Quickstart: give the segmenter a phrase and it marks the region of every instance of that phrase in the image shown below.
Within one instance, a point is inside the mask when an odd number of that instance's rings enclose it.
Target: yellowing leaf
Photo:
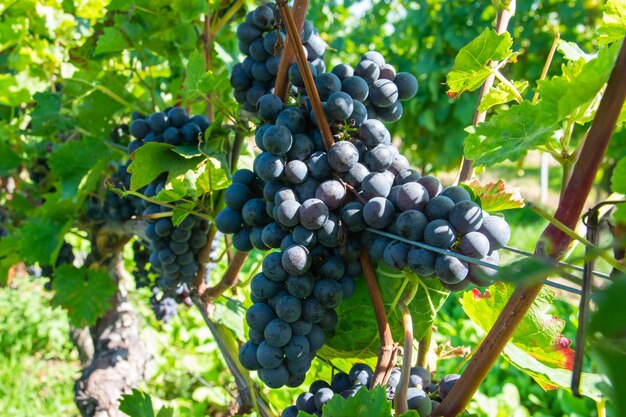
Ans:
[[[519,191],[507,190],[503,180],[499,180],[496,182],[490,182],[482,185],[478,179],[473,179],[468,185],[474,193],[474,195],[480,199],[482,209],[488,212],[492,212],[525,207]]]

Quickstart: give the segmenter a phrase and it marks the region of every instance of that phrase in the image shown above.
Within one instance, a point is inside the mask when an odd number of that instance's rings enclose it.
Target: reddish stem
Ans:
[[[622,44],[620,51],[592,125],[587,134],[583,146],[555,215],[556,219],[573,229],[578,221],[609,143],[626,96],[626,81],[622,78],[626,71],[626,39]],[[467,405],[537,296],[541,288],[541,284],[528,287],[521,285],[516,289],[494,325],[457,383],[433,414],[437,416],[453,417],[462,412]],[[539,256],[547,255],[556,260],[560,259],[570,243],[572,239],[554,226],[548,225],[536,246],[535,254]]]
[[[290,45],[292,38],[287,34],[282,53],[282,56],[276,79],[275,88],[275,95],[281,98],[282,101],[285,102],[287,94],[289,82],[288,81],[288,72],[289,68],[293,63],[295,59],[294,52]],[[309,5],[309,0],[296,0],[293,7],[294,13],[293,11],[296,28],[298,29],[298,33],[301,33],[304,25]],[[295,45],[301,45],[298,41]]]
[[[365,279],[373,306],[377,322],[381,344],[381,349],[379,354],[374,376],[372,387],[379,385],[383,385],[389,372],[395,363],[395,352],[398,350],[394,344],[383,301],[369,255],[365,249],[361,251],[360,259]]]
[[[492,87],[495,80],[495,74],[490,74],[485,80],[480,90],[477,105],[477,107],[472,124],[475,126],[484,121],[486,117],[486,111],[479,111],[478,108],[484,96]],[[509,8],[503,10],[498,13],[495,28],[498,35],[506,32],[508,24],[515,10],[515,0],[512,0]],[[469,180],[473,173],[473,169],[472,165],[473,161],[463,158],[461,169],[459,175],[459,183]]]
[[[237,283],[239,274],[247,258],[248,254],[247,252],[236,251],[229,266],[222,279],[213,287],[207,288],[202,295],[202,302],[207,303],[221,296],[224,292],[232,287]]]

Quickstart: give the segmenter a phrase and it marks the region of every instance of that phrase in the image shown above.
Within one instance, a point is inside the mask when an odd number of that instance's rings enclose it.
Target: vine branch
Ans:
[[[278,71],[276,78],[275,89],[275,94],[285,103],[288,89],[288,69],[294,61],[295,57],[293,49],[291,46],[293,39],[288,33],[285,40],[282,56]],[[301,33],[304,25],[309,4],[309,0],[296,0],[294,3],[294,17],[297,33]],[[295,44],[300,45],[298,38]]]
[[[397,348],[394,343],[383,301],[369,255],[365,250],[361,250],[360,260],[376,318],[381,343],[381,347],[374,375],[372,386],[383,385],[391,369],[395,363]]]
[[[487,111],[479,111],[478,109],[482,101],[485,94],[487,94],[492,87],[495,79],[496,74],[492,72],[485,80],[480,90],[477,105],[477,109],[474,116],[472,124],[475,126],[484,121],[485,120]],[[498,35],[506,32],[509,22],[515,11],[516,1],[512,0],[508,8],[502,10],[498,13],[495,25],[495,28]],[[464,157],[459,175],[458,183],[461,183],[471,178],[473,172],[472,161]]]
[[[413,333],[413,323],[411,313],[407,306],[414,297],[420,285],[412,284],[408,291],[399,303],[399,306],[402,312],[404,332],[403,360],[400,380],[395,395],[394,403],[396,412],[399,415],[406,413],[408,409],[407,400],[407,393],[409,384],[410,374],[412,364],[413,342],[414,338]]]
[[[626,96],[626,83],[622,76],[626,73],[626,39],[622,45],[592,125],[587,134],[578,159],[575,165],[563,197],[560,201],[554,217],[571,229],[578,221],[609,143]],[[541,283],[530,286],[518,286],[482,344],[451,391],[432,414],[436,416],[452,417],[462,412],[497,359],[541,289]],[[554,260],[559,260],[573,239],[551,223],[544,231],[536,246],[535,254],[541,256],[547,255]]]

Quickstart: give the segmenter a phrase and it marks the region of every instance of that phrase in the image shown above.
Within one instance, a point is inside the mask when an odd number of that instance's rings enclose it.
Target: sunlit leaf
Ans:
[[[468,185],[480,200],[482,209],[488,212],[493,212],[524,207],[524,202],[518,190],[513,190],[507,189],[503,180],[499,180],[496,182],[490,182],[482,185],[478,179],[473,179]]]

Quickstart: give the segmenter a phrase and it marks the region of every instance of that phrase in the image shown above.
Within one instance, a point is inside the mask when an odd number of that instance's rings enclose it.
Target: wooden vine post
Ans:
[[[389,373],[395,364],[397,346],[394,344],[383,301],[373,268],[368,253],[362,249],[360,260],[377,321],[381,346],[371,387],[384,384]],[[285,0],[278,3],[287,34],[288,44],[295,55],[311,104],[323,138],[325,148],[328,150],[334,142],[331,130],[325,115],[320,97],[316,88],[313,76],[301,46],[300,35],[301,30],[298,30],[292,13]],[[294,7],[297,9],[299,2],[296,0]],[[302,13],[306,16],[306,10]]]
[[[607,148],[626,97],[626,39],[622,45],[595,117],[585,139],[554,217],[568,227],[573,229],[577,223],[584,208],[589,193]],[[542,288],[541,283],[532,286],[520,285],[514,292],[485,339],[452,390],[433,413],[434,416],[454,417],[461,413],[465,408],[497,359]],[[554,226],[548,225],[537,244],[534,255],[548,257],[555,262],[560,259],[573,239]]]

